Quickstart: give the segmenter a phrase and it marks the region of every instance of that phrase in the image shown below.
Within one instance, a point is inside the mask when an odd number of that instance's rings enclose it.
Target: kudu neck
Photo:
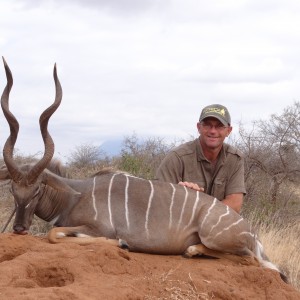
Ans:
[[[48,186],[44,186],[43,190],[40,197],[36,212],[35,213],[38,217],[48,222],[50,222],[54,219],[58,217],[63,213],[68,213],[71,208],[72,208],[71,205],[70,201],[65,201],[68,197],[65,195],[66,193],[58,191],[47,185]]]

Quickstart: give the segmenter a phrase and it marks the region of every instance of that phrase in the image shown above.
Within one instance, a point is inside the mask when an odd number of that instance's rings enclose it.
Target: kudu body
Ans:
[[[54,67],[54,77],[56,88],[56,95],[54,103],[41,114],[40,125],[45,147],[44,157],[34,166],[17,166],[13,160],[13,150],[18,131],[18,122],[9,110],[8,102],[9,94],[12,84],[12,75],[5,61],[4,62],[8,82],[1,99],[2,108],[10,127],[11,133],[3,149],[3,154],[7,169],[0,172],[0,179],[12,178],[12,185],[11,189],[15,200],[17,212],[14,223],[14,231],[21,234],[26,232],[29,228],[34,214],[56,226],[49,233],[49,242],[61,242],[76,241],[80,243],[91,242],[101,238],[105,241],[127,247],[131,251],[162,254],[184,254],[189,257],[199,254],[209,254],[209,249],[242,256],[249,255],[257,258],[262,266],[279,271],[277,267],[268,260],[264,253],[260,243],[247,222],[236,212],[213,197],[182,186],[168,183],[141,179],[122,172],[104,172],[87,179],[79,180],[60,177],[46,169],[54,153],[54,145],[47,129],[48,120],[60,104],[62,93],[56,72]],[[284,274],[280,276],[285,280]]]

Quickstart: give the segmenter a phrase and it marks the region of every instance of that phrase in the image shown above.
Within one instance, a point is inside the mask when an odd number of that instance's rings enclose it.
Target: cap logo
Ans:
[[[216,113],[224,117],[226,112],[225,113],[225,109],[223,108],[207,108],[204,113],[206,114],[211,113]]]

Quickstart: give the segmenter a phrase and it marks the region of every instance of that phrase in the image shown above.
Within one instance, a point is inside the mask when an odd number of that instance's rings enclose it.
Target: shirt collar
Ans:
[[[202,160],[206,161],[210,163],[210,161],[204,156],[202,148],[200,142],[200,137],[196,139],[196,143],[197,159],[198,161],[202,161]],[[224,163],[226,156],[226,150],[228,147],[228,145],[224,143],[219,154],[218,164],[220,162]]]

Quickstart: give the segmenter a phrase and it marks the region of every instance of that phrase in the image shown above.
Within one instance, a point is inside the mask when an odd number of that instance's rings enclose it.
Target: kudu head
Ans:
[[[15,117],[9,110],[9,96],[13,83],[13,79],[12,74],[4,58],[3,59],[7,80],[7,84],[3,92],[1,99],[1,106],[6,119],[10,128],[10,134],[3,148],[3,158],[7,168],[6,173],[2,170],[0,173],[1,179],[11,179],[11,192],[14,197],[16,208],[16,215],[13,227],[15,233],[22,234],[26,234],[30,226],[41,194],[41,190],[43,189],[42,180],[43,172],[53,157],[54,151],[54,143],[48,131],[48,121],[52,115],[60,105],[62,97],[62,89],[57,76],[56,63],[54,66],[54,70],[53,74],[55,83],[56,93],[54,102],[42,113],[39,120],[41,133],[44,143],[44,155],[38,162],[33,165],[22,167],[18,166],[13,157],[14,146],[17,139],[19,128],[19,124]]]

